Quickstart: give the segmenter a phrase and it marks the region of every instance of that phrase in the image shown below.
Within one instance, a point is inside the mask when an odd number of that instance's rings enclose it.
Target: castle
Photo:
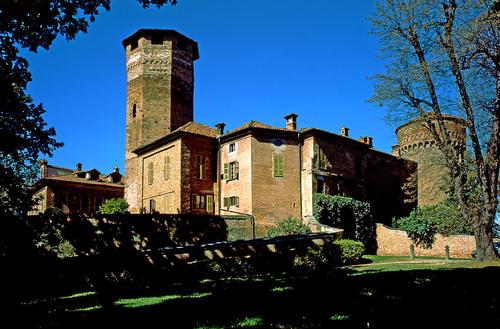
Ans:
[[[435,146],[431,135],[423,121],[413,120],[397,129],[398,145],[394,146],[391,155],[373,149],[372,137],[350,138],[348,127],[341,127],[338,134],[314,128],[298,128],[297,114],[286,115],[283,127],[275,127],[256,121],[250,121],[235,129],[226,131],[224,122],[211,127],[193,121],[194,63],[199,57],[197,42],[173,30],[140,29],[122,42],[126,52],[127,88],[125,174],[125,186],[117,172],[96,180],[89,179],[94,171],[84,178],[81,168],[61,175],[77,181],[84,190],[80,191],[73,186],[71,192],[74,207],[64,206],[69,192],[46,188],[46,179],[39,182],[34,192],[61,205],[66,212],[96,210],[103,197],[99,194],[87,201],[89,193],[86,185],[99,183],[99,190],[114,188],[109,194],[119,196],[123,191],[131,213],[185,213],[251,217],[255,225],[264,229],[290,216],[304,220],[313,218],[313,193],[348,196],[360,200],[370,202],[376,221],[390,224],[392,217],[405,216],[417,205],[431,205],[443,200],[447,196],[440,187],[447,171],[444,161]],[[465,125],[461,119],[445,116],[445,123],[456,146],[463,149],[465,144]],[[409,201],[402,187],[412,179],[416,180],[417,197]]]
[[[370,202],[377,220],[387,221],[396,216],[406,215],[415,204],[404,203],[405,197],[401,187],[418,167],[415,162],[378,151],[373,149],[371,137],[363,137],[357,140],[349,137],[348,128],[343,127],[338,134],[314,128],[298,129],[297,114],[286,115],[283,127],[275,127],[256,121],[251,121],[227,132],[223,122],[213,128],[193,121],[194,62],[199,58],[197,43],[176,31],[141,29],[122,41],[126,54],[127,82],[126,147],[126,175],[125,197],[132,213],[148,212],[235,215],[251,215],[259,226],[271,225],[290,216],[304,219],[313,214],[313,193],[323,193],[347,196]]]

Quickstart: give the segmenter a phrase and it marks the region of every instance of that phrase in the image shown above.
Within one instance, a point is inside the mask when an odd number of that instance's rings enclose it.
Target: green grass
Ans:
[[[121,328],[160,328],[159,323],[174,328],[218,329],[223,328],[329,328],[333,327],[350,328],[366,328],[366,323],[375,328],[396,327],[411,317],[412,325],[426,327],[425,319],[435,317],[433,325],[444,327],[474,327],[476,318],[492,327],[500,327],[500,302],[498,298],[497,279],[500,275],[500,262],[482,263],[470,260],[447,260],[436,258],[418,258],[413,262],[408,257],[365,256],[371,263],[339,268],[333,272],[299,277],[284,273],[250,276],[235,276],[222,279],[201,280],[197,282],[170,284],[160,288],[139,289],[116,291],[115,308],[101,307],[99,295],[91,290],[63,297],[43,298],[20,305],[26,314],[17,317],[18,321],[33,321],[29,326],[22,322],[19,327],[36,328],[67,328],[79,329],[106,326]],[[415,311],[420,309],[425,305],[425,317],[415,317]],[[448,316],[459,310],[459,316]]]
[[[260,326],[263,324],[263,319],[260,317],[249,317],[251,318],[246,318],[237,322],[235,325],[238,328],[249,328],[253,327]]]
[[[86,291],[88,292],[84,292],[78,293],[68,296],[59,297],[59,299],[65,300],[66,299],[72,299],[85,297],[94,295],[97,293],[94,291]]]
[[[472,259],[456,259],[446,260],[442,258],[434,257],[417,257],[413,260],[407,257],[389,256],[383,256],[365,255],[363,258],[372,262],[371,263],[347,267],[356,272],[354,275],[364,274],[366,272],[383,272],[402,271],[425,270],[433,270],[431,271],[458,269],[480,269],[490,267],[500,267],[500,261],[484,262],[478,262]]]

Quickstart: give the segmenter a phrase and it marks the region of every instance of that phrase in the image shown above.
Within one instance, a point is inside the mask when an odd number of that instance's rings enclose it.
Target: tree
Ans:
[[[73,0],[62,1],[54,0],[2,0],[0,4],[0,169],[0,216],[11,214],[22,215],[31,208],[31,197],[28,188],[36,176],[37,161],[40,154],[51,156],[53,151],[63,145],[55,140],[55,130],[47,126],[42,116],[45,110],[41,104],[35,105],[32,99],[26,92],[27,85],[31,80],[27,59],[19,56],[19,48],[25,48],[35,53],[41,47],[47,49],[59,34],[69,40],[74,39],[79,32],[87,32],[89,22],[93,22],[100,9],[110,10],[110,0],[95,0],[91,1]],[[168,3],[175,5],[177,0],[137,0],[146,8],[152,5],[159,7]]]
[[[99,213],[104,214],[122,214],[127,213],[129,205],[128,204],[125,199],[121,198],[111,198],[113,199],[106,200],[99,208]]]
[[[479,260],[496,259],[492,241],[493,227],[497,206],[497,199],[500,145],[500,5],[494,0],[380,0],[376,5],[376,10],[372,19],[373,32],[379,36],[383,46],[382,52],[386,61],[386,72],[373,77],[376,82],[374,95],[370,101],[388,107],[389,119],[394,120],[405,120],[417,118],[423,121],[432,135],[436,145],[443,154],[453,182],[453,193],[459,205],[460,212],[466,221],[473,223]],[[471,154],[479,188],[477,207],[469,199],[470,194],[467,190],[467,165],[463,162],[462,151],[453,144],[443,118],[446,113],[462,117],[466,122],[469,150]]]

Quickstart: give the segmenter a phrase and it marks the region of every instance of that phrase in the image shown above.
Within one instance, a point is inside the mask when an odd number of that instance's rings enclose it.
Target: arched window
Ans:
[[[136,104],[134,104],[132,110],[132,117],[135,118],[136,117],[136,113],[137,109],[136,108]]]

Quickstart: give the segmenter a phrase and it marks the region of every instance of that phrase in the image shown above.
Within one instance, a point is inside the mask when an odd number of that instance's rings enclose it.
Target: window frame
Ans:
[[[274,153],[272,159],[273,173],[273,177],[275,177],[279,178],[284,177],[284,155],[282,154]]]

